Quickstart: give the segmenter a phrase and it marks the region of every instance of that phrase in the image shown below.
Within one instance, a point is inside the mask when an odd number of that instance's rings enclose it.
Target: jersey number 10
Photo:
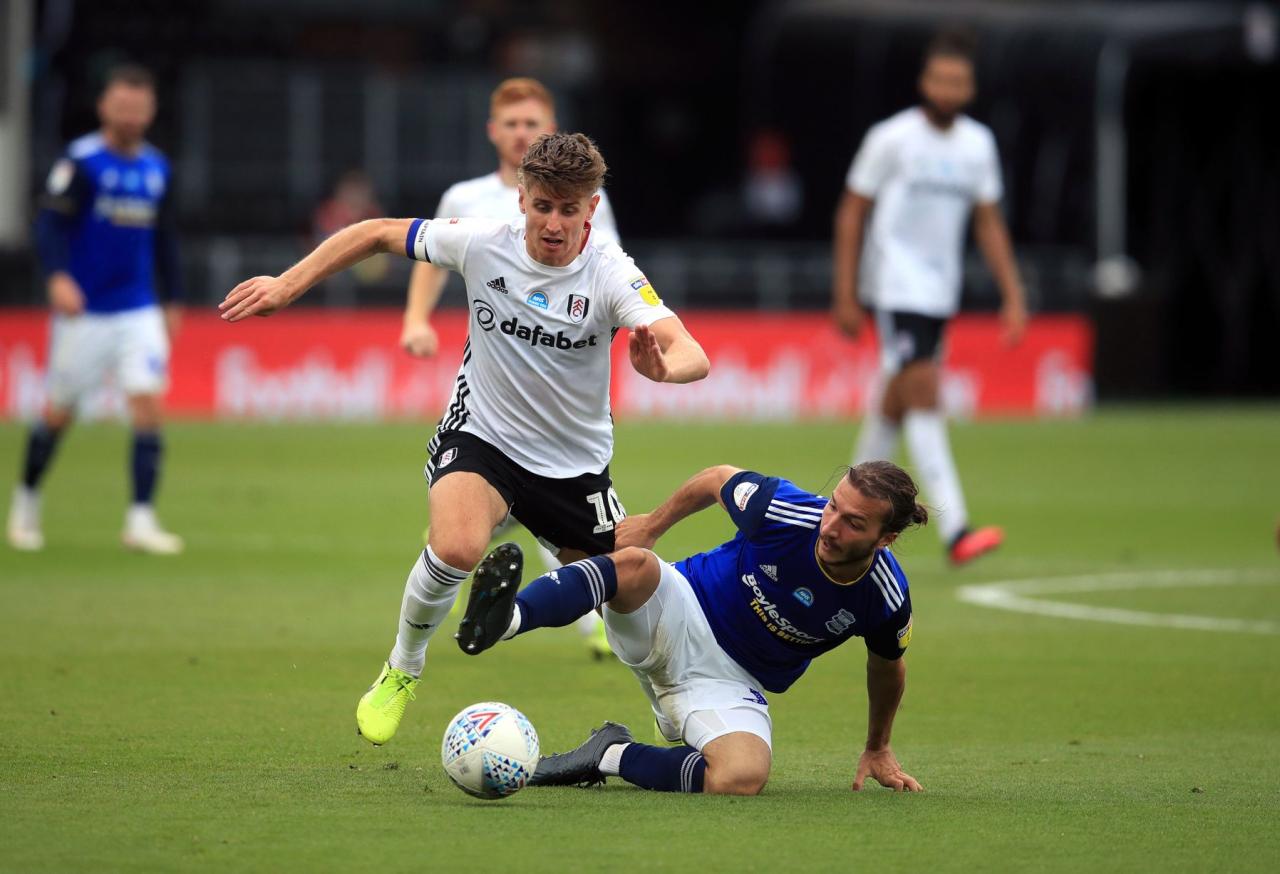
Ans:
[[[626,512],[622,506],[614,488],[610,487],[606,492],[599,492],[588,495],[586,499],[594,508],[598,523],[593,529],[593,533],[597,534],[613,530],[616,524],[626,516]]]

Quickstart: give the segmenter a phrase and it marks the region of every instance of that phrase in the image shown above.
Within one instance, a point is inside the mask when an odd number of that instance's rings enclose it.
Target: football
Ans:
[[[498,799],[511,795],[524,787],[536,768],[540,753],[539,741],[532,723],[519,711],[505,704],[494,702],[472,704],[459,712],[450,722],[443,737],[441,753],[443,768],[455,785],[472,796],[485,799]]]

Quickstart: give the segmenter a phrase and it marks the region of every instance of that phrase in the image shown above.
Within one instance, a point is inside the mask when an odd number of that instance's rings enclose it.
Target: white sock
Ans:
[[[588,638],[595,634],[599,625],[603,624],[603,620],[601,615],[593,610],[578,618],[575,623],[578,631],[584,637]]]
[[[884,417],[878,409],[867,412],[863,420],[855,450],[854,465],[867,461],[878,460],[892,460],[896,453],[901,426]]]
[[[623,752],[629,744],[623,743],[611,745],[604,753],[598,769],[601,774],[605,776],[619,776],[621,759]]]
[[[562,566],[562,564],[556,555],[540,540],[537,543],[537,550],[547,572],[555,570]]]
[[[522,616],[518,602],[514,607],[512,619],[507,630],[499,640],[507,640],[512,638],[519,632]]]
[[[914,409],[907,412],[904,418],[904,431],[907,444],[913,463],[923,482],[925,493],[937,514],[938,529],[944,544],[948,545],[968,525],[967,510],[951,451],[944,418],[939,411]]]
[[[428,641],[449,613],[463,581],[469,576],[469,571],[454,568],[442,562],[428,546],[415,562],[406,581],[395,645],[388,660],[392,667],[419,677],[423,669]]]
[[[158,527],[153,506],[149,504],[135,504],[129,506],[126,516],[126,528],[130,530],[137,530],[143,528],[153,528]]]

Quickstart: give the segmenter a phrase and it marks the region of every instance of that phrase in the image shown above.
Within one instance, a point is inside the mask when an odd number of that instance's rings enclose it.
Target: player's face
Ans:
[[[922,96],[927,108],[941,121],[948,123],[968,105],[975,95],[975,81],[973,67],[970,61],[960,57],[937,56],[929,59],[921,75],[919,85]]]
[[[511,167],[519,166],[527,149],[536,138],[542,134],[554,132],[556,125],[550,108],[539,100],[531,98],[499,107],[488,122],[488,134],[501,162]]]
[[[155,116],[156,102],[154,91],[150,88],[118,82],[108,87],[98,101],[98,112],[103,128],[111,138],[124,145],[133,146],[143,139]]]
[[[843,569],[856,570],[866,563],[876,548],[888,546],[897,536],[882,534],[884,520],[890,515],[891,507],[887,500],[867,497],[843,477],[823,510],[817,546],[818,558],[832,570],[839,571]]]
[[[577,256],[582,248],[586,222],[590,220],[600,199],[598,194],[586,195],[574,198],[560,198],[535,186],[527,192],[523,185],[519,187],[521,211],[526,215],[526,249],[534,260],[549,266],[566,266]]]

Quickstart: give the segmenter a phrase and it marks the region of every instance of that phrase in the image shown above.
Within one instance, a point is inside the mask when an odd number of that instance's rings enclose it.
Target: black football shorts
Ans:
[[[608,467],[602,471],[564,479],[549,478],[529,471],[511,460],[498,449],[475,435],[457,430],[438,431],[428,446],[429,458],[424,474],[431,485],[450,474],[462,471],[479,474],[497,490],[509,507],[511,515],[554,552],[568,548],[596,555],[614,551],[614,527],[626,514],[612,485]]]

